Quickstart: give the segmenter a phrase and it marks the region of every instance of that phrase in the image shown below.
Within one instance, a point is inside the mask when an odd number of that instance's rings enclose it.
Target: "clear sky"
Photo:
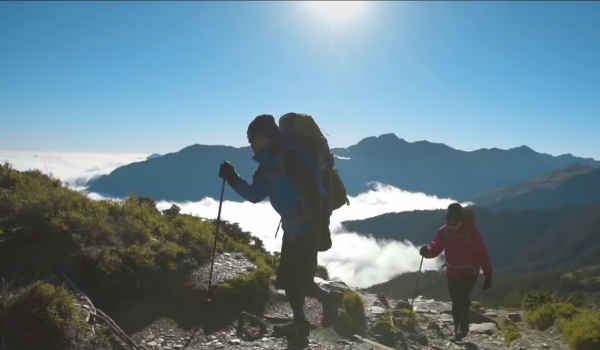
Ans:
[[[409,141],[427,140],[466,150],[487,147],[511,148],[525,144],[538,151],[554,154],[570,153],[600,159],[600,2],[369,2],[353,14],[337,20],[303,2],[0,2],[0,150],[163,152],[175,151],[192,143],[246,145],[246,125],[256,114],[269,113],[278,116],[291,110],[313,114],[329,135],[332,146],[350,146],[365,137],[391,132]]]

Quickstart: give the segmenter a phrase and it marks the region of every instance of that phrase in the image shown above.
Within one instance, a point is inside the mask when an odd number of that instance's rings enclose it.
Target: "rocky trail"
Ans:
[[[517,350],[568,350],[567,346],[561,342],[560,335],[552,329],[544,332],[529,330],[524,323],[521,312],[509,312],[502,310],[471,311],[471,321],[470,334],[461,342],[452,342],[452,320],[450,303],[425,299],[419,296],[414,303],[416,314],[411,318],[409,311],[411,307],[410,300],[391,300],[379,295],[369,293],[362,289],[349,287],[340,281],[325,281],[315,276],[315,281],[325,288],[344,292],[353,291],[361,295],[364,304],[367,327],[364,337],[347,334],[335,327],[325,329],[321,325],[321,305],[315,300],[307,298],[305,309],[308,320],[313,324],[309,340],[280,338],[272,336],[272,324],[289,321],[292,313],[283,291],[271,288],[271,301],[258,313],[243,312],[226,322],[219,320],[219,326],[210,327],[210,322],[192,326],[190,322],[179,322],[170,317],[158,317],[142,328],[134,331],[123,328],[134,344],[113,343],[113,349],[119,348],[141,350],[220,349],[224,350],[301,349],[347,349],[480,350],[512,349]],[[218,255],[215,266],[215,275],[219,282],[252,270],[254,266],[242,257],[225,253]],[[511,319],[521,332],[522,338],[513,342],[510,347],[506,346],[500,322],[505,317]],[[199,271],[193,275],[202,280],[206,271]],[[132,314],[137,313],[133,307],[126,312]],[[214,310],[212,316],[218,318],[218,310]],[[84,305],[86,311],[94,306]]]

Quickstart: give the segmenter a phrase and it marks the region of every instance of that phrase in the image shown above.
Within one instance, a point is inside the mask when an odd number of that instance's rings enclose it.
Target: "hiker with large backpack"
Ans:
[[[476,226],[474,214],[471,209],[464,208],[458,203],[452,203],[448,207],[446,215],[446,224],[440,228],[430,244],[421,247],[420,254],[425,258],[435,258],[445,251],[447,284],[452,305],[452,313],[454,324],[455,340],[460,341],[469,334],[469,317],[471,302],[470,295],[482,269],[485,278],[482,290],[490,289],[493,270],[485,244]]]
[[[283,232],[280,261],[275,284],[278,289],[284,289],[294,315],[293,321],[287,324],[274,326],[274,331],[282,335],[296,335],[305,337],[309,335],[309,323],[304,316],[304,304],[306,296],[318,299],[322,303],[323,315],[322,323],[325,327],[330,326],[336,317],[342,293],[324,290],[313,281],[317,267],[317,253],[329,250],[332,244],[329,227],[332,211],[348,203],[345,189],[337,172],[333,167],[333,159],[325,139],[311,116],[302,114],[288,113],[280,118],[278,125],[272,115],[260,115],[250,123],[247,133],[248,140],[254,153],[253,159],[259,164],[250,184],[240,177],[229,162],[225,162],[220,166],[219,176],[228,182],[231,188],[246,200],[255,203],[261,202],[268,197],[274,210],[281,216],[281,225]]]

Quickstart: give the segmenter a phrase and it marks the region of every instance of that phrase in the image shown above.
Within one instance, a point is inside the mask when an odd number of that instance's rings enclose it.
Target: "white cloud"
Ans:
[[[51,174],[72,186],[79,187],[90,179],[101,174],[106,174],[118,167],[130,163],[143,160],[150,154],[110,153],[85,153],[63,152],[12,152],[0,151],[0,163],[8,162],[12,164],[15,169],[22,170],[37,169],[46,173]]]
[[[418,193],[411,193],[386,185],[375,183],[370,190],[350,199],[351,205],[345,206],[334,212],[331,225],[333,247],[328,251],[319,255],[320,263],[327,266],[331,277],[339,278],[350,285],[364,287],[386,281],[401,273],[418,270],[421,259],[417,249],[409,242],[379,240],[346,231],[341,225],[341,221],[363,219],[386,213],[418,210],[445,209],[453,200],[439,198]],[[109,172],[120,165],[145,159],[146,154],[102,154],[23,152],[0,152],[0,161],[9,160],[17,170],[25,170],[35,168],[45,171],[45,167],[56,176],[74,186],[77,179],[87,178]],[[269,251],[279,251],[281,242],[282,231],[275,240],[274,236],[280,219],[268,202],[253,204],[227,201],[223,203],[221,217],[225,220],[239,223],[242,228],[259,237]],[[201,201],[180,203],[160,201],[157,206],[161,210],[176,204],[185,212],[208,218],[216,218],[219,204],[217,199],[206,198]],[[440,263],[435,260],[424,260],[423,270],[436,270]],[[90,192],[90,197],[97,199],[102,197]]]

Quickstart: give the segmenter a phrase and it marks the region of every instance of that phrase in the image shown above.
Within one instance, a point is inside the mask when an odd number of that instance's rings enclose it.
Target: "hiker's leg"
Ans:
[[[304,251],[303,256],[302,272],[298,272],[303,276],[301,280],[305,281],[307,296],[317,299],[322,305],[322,325],[326,327],[330,326],[335,320],[337,316],[342,294],[338,292],[331,292],[319,286],[314,280],[318,263],[318,251],[315,238],[310,236],[305,236],[303,251]]]
[[[304,313],[304,304],[306,293],[306,283],[297,277],[302,273],[302,258],[303,252],[301,243],[284,234],[280,257],[280,262],[277,274],[277,287],[285,290],[287,298],[293,313],[294,319],[291,323],[273,326],[273,330],[277,333],[284,335],[295,335],[308,336],[309,332],[309,326]]]
[[[452,314],[454,326],[454,331],[456,335],[460,324],[460,305],[461,307],[460,300],[460,280],[448,277],[447,278],[447,283],[449,295],[451,300],[452,310]]]
[[[307,293],[306,271],[305,262],[306,258],[305,245],[300,237],[292,237],[284,235],[282,242],[279,267],[277,277],[278,284],[284,289],[293,312],[295,319],[304,319],[304,314],[303,308],[305,297]]]
[[[294,320],[305,320],[306,318],[304,312],[305,296],[294,287],[289,287],[291,288],[286,288],[286,295],[291,308],[293,312],[293,316]]]
[[[464,279],[462,285],[462,295],[463,303],[461,321],[460,329],[465,336],[469,333],[470,316],[471,300],[470,295],[475,285],[477,280],[477,276],[472,277]]]

